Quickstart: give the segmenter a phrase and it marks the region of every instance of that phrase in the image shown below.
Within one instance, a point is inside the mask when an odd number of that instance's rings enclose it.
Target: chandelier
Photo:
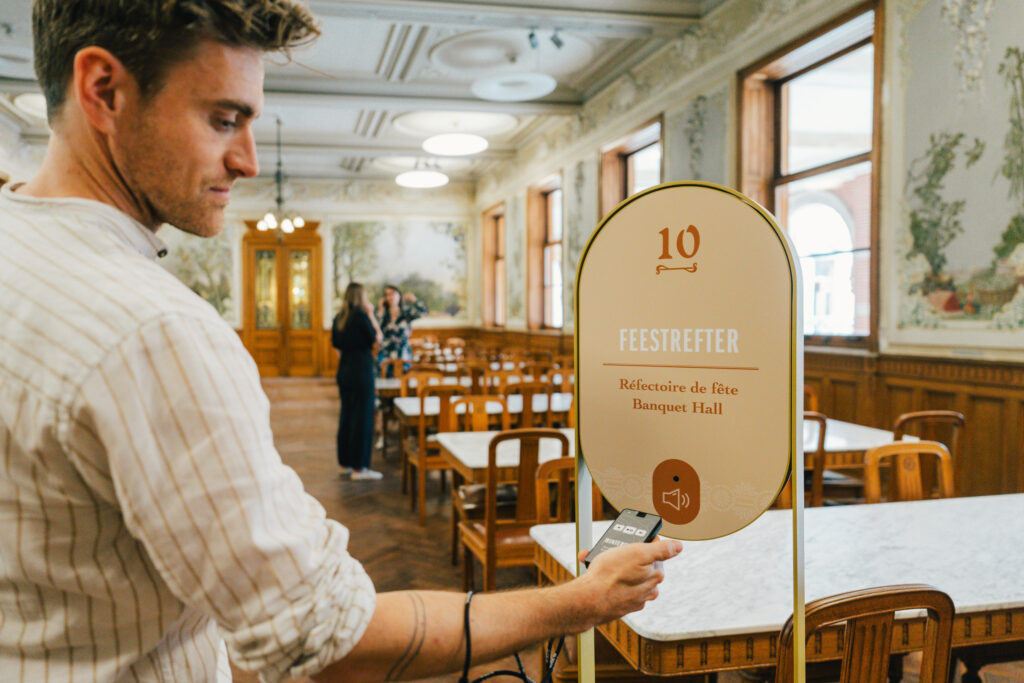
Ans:
[[[276,230],[280,240],[283,234],[291,234],[298,228],[304,227],[305,222],[302,216],[296,213],[284,211],[283,190],[284,175],[282,165],[281,138],[281,118],[276,116],[277,134],[277,162],[275,174],[276,190],[276,208],[268,212],[257,224],[257,229],[261,231]]]

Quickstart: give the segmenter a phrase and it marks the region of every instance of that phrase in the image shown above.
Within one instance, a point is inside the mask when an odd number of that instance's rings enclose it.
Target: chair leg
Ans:
[[[458,551],[459,539],[458,534],[459,514],[456,508],[457,501],[456,498],[456,488],[453,482],[452,493],[451,524],[450,523],[451,535],[451,563],[453,566],[457,565],[458,557]]]
[[[463,546],[463,590],[467,591],[475,589],[474,588],[473,555],[467,546]]]
[[[417,468],[418,490],[418,498],[419,520],[420,526],[425,526],[426,520],[425,503],[426,469],[421,461],[421,466]]]
[[[494,591],[496,586],[496,559],[490,551],[485,559],[483,568],[484,574],[484,591],[489,592]]]

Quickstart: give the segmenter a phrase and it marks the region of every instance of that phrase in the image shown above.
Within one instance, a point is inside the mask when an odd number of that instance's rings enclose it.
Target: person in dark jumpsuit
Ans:
[[[373,444],[375,400],[375,360],[372,347],[381,341],[382,336],[371,305],[361,284],[353,282],[346,289],[341,310],[335,318],[332,327],[332,345],[341,353],[336,377],[341,399],[341,407],[337,441],[337,459],[343,475],[350,475],[352,479],[362,480],[381,479],[382,474],[369,468]]]

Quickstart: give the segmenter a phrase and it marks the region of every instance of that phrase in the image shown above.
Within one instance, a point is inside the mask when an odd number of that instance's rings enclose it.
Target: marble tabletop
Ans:
[[[875,447],[893,442],[893,433],[890,431],[827,418],[825,444],[825,450],[830,453],[847,452],[861,452]],[[812,452],[817,448],[818,430],[818,422],[806,421],[803,428],[803,440],[805,452]],[[903,439],[916,441],[917,437],[907,435]]]
[[[499,431],[478,431],[476,432],[442,432],[437,434],[437,440],[444,449],[470,469],[486,469],[488,465],[488,454],[490,441]],[[519,441],[506,441],[497,446],[497,467],[518,467],[519,457]],[[542,439],[539,444],[539,463],[561,457],[561,445],[555,439]],[[575,433],[573,429],[558,430],[569,438],[569,455],[573,457],[575,450]]]
[[[395,410],[407,419],[418,417],[420,413],[420,399],[416,397],[399,397],[394,399]],[[572,393],[554,393],[552,397],[552,411],[557,412],[568,412],[572,402]],[[522,394],[511,394],[505,397],[510,414],[522,413]],[[440,398],[435,396],[428,396],[425,400],[425,413],[429,416],[437,416],[440,411]],[[532,401],[534,413],[546,412],[547,408],[547,394],[535,394]],[[486,406],[488,414],[501,414],[500,403],[490,403]]]
[[[928,583],[950,594],[958,613],[984,612],[1024,607],[1024,583],[1020,571],[1024,558],[1024,494],[1005,495],[807,509],[805,517],[805,595],[808,600],[860,588],[903,583]],[[751,525],[731,535],[710,541],[685,542],[682,554],[665,563],[665,577],[657,599],[622,621],[634,632],[650,640],[667,641],[778,631],[792,611],[792,519],[790,510],[769,510]],[[530,536],[562,566],[575,573],[575,530],[572,524],[534,526]],[[594,522],[595,541],[611,522]]]

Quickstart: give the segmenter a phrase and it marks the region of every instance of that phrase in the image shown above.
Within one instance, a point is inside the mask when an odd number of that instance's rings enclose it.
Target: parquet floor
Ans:
[[[408,506],[408,497],[401,493],[399,458],[396,438],[391,439],[386,457],[375,451],[372,467],[385,473],[381,482],[355,482],[339,477],[335,456],[335,435],[339,405],[334,379],[270,379],[263,382],[271,403],[271,419],[276,445],[285,463],[295,469],[309,493],[322,503],[329,517],[342,522],[350,531],[349,551],[364,564],[378,591],[408,589],[462,590],[461,567],[451,565],[449,557],[449,534],[450,510],[447,492],[441,493],[438,481],[428,483],[428,511],[426,527],[420,527]],[[1001,664],[982,670],[985,683],[1019,683],[1024,681],[1024,664]],[[499,589],[535,584],[535,571],[524,569],[502,569],[498,574]],[[539,660],[535,649],[524,654],[523,659],[530,677],[539,678]],[[495,665],[477,667],[472,673],[475,678],[498,668],[514,668],[510,658]],[[737,673],[719,675],[718,683],[732,683],[742,680]],[[235,682],[256,683],[255,676],[235,671]],[[911,662],[905,673],[907,683],[917,681]],[[458,675],[428,679],[446,683],[456,683]],[[478,568],[477,585],[481,583]]]

